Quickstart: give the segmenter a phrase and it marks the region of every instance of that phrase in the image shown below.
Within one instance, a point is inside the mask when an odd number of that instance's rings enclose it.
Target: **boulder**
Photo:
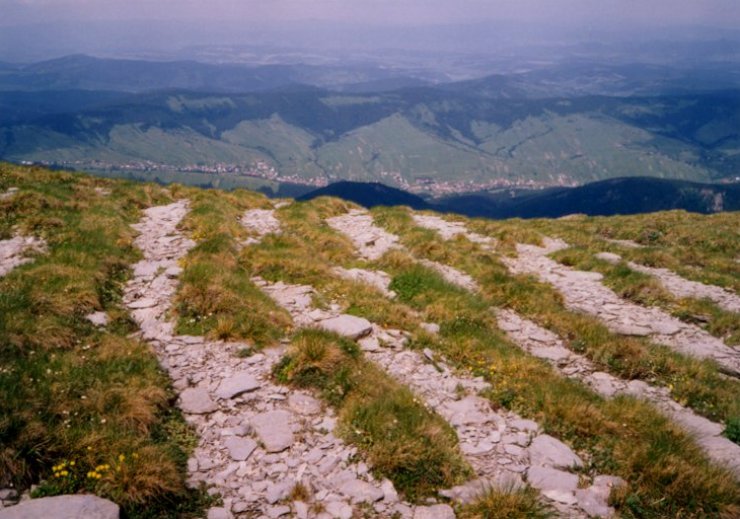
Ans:
[[[277,410],[259,414],[252,418],[250,422],[261,443],[264,445],[266,451],[271,453],[280,452],[290,447],[294,441],[294,437],[291,426],[291,414],[283,410]]]
[[[372,329],[372,324],[366,319],[346,314],[321,321],[318,324],[322,329],[333,332],[351,339],[356,340],[371,333]]]
[[[537,466],[550,466],[556,468],[582,467],[584,462],[566,445],[562,442],[547,434],[541,434],[534,439],[529,449],[530,457],[532,465]]]
[[[41,518],[66,519],[119,519],[119,506],[108,500],[92,495],[63,495],[29,500],[0,510],[0,519],[37,519]]]
[[[208,392],[205,388],[189,388],[183,391],[180,396],[180,406],[183,412],[190,414],[207,414],[215,411],[218,408],[211,398]]]
[[[249,372],[244,371],[238,372],[222,381],[215,394],[222,399],[230,399],[246,392],[254,391],[260,387],[260,384]]]
[[[579,480],[578,476],[564,471],[548,467],[534,466],[529,468],[527,475],[527,482],[533,487],[543,491],[548,491],[555,490],[567,492],[572,492],[577,489]]]

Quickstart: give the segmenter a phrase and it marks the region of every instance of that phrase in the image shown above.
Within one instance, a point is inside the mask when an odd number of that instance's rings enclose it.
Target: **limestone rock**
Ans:
[[[574,492],[577,488],[579,479],[577,475],[560,470],[548,467],[536,466],[531,466],[527,472],[527,480],[531,486],[543,491],[553,490],[557,490],[569,492]]]
[[[418,506],[414,511],[413,519],[455,519],[455,514],[453,509],[449,505],[439,504],[438,505],[428,506]]]
[[[222,399],[229,399],[237,396],[243,393],[252,391],[259,388],[260,384],[249,372],[243,371],[244,372],[239,372],[223,380],[216,391],[216,395]]]
[[[298,414],[307,415],[313,415],[318,414],[321,410],[321,402],[311,396],[300,393],[291,393],[288,397],[288,404],[290,408]]]
[[[256,442],[249,438],[229,437],[224,442],[233,460],[238,461],[244,461],[249,457],[257,446]]]
[[[104,312],[101,311],[92,313],[86,315],[86,319],[96,326],[103,327],[108,324],[108,315]]]
[[[366,482],[355,478],[350,478],[338,485],[338,490],[343,494],[349,497],[355,503],[365,502],[372,503],[381,500],[384,496],[384,491]]]
[[[215,411],[218,408],[212,400],[207,390],[203,388],[199,388],[189,388],[183,391],[180,396],[181,401],[180,406],[183,412],[191,414],[207,414]]]
[[[291,416],[289,412],[281,410],[262,413],[252,418],[250,422],[261,443],[264,445],[267,452],[280,452],[290,447],[294,443],[294,438],[291,426]]]
[[[5,508],[0,510],[0,519],[37,519],[41,518],[66,519],[118,519],[120,514],[118,505],[108,500],[92,495],[61,495],[63,496],[48,497],[28,500],[17,505]]]
[[[346,314],[343,314],[336,317],[324,320],[319,322],[319,326],[323,329],[349,338],[353,340],[356,340],[369,334],[372,330],[372,324],[366,319]]]
[[[556,468],[582,467],[584,462],[566,445],[562,442],[547,434],[542,434],[535,438],[529,448],[530,457],[532,465],[537,466],[550,466]]]

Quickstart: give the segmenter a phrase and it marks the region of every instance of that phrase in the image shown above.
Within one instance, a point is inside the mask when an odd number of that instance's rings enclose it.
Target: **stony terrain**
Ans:
[[[542,492],[564,516],[573,517],[589,516],[606,517],[612,514],[606,501],[612,486],[622,484],[619,479],[609,476],[597,476],[592,485],[584,489],[578,489],[578,476],[566,470],[583,466],[583,462],[568,446],[551,436],[541,433],[537,424],[511,413],[494,412],[488,399],[477,396],[491,386],[481,379],[454,373],[444,360],[427,351],[422,353],[405,350],[403,332],[387,330],[373,324],[372,332],[360,342],[368,357],[411,388],[424,399],[427,405],[436,411],[451,423],[459,436],[462,451],[481,479],[442,493],[447,496],[463,502],[470,501],[487,487],[522,486],[525,476],[528,483]],[[372,236],[380,243],[397,243],[399,238],[372,224],[372,217],[355,211],[351,221],[343,218],[341,226],[336,225],[337,218],[329,220],[329,224],[343,232],[356,244],[363,244],[364,237]],[[476,289],[473,279],[449,266],[426,262],[421,262],[441,273],[449,282],[470,290]],[[293,306],[288,306],[295,319],[305,322],[305,312]],[[377,254],[358,245],[358,253],[371,260]]]
[[[581,380],[598,393],[606,397],[624,394],[640,397],[650,401],[693,435],[698,443],[713,460],[728,467],[740,478],[740,447],[722,435],[724,427],[698,415],[673,400],[666,388],[656,387],[639,380],[626,381],[599,370],[585,357],[571,351],[556,334],[508,310],[497,310],[499,327],[527,352],[550,363],[565,376]],[[656,309],[648,309],[649,315],[644,315],[645,309],[624,301],[600,284],[601,275],[574,271],[551,260],[542,254],[542,250],[554,251],[566,245],[546,238],[546,249],[521,244],[517,247],[519,258],[505,260],[513,270],[536,274],[555,285],[576,309],[589,313],[596,312],[600,318],[606,313],[596,297],[603,297],[614,311],[610,316],[621,321],[618,325],[611,321],[613,327],[618,333],[634,334],[635,330],[624,323],[641,323],[646,330],[658,330],[662,322],[670,323],[660,328],[662,338],[674,335],[665,332],[667,326],[676,326],[684,329],[684,335],[696,334],[731,359],[740,360],[740,353],[723,345],[716,345],[719,341],[694,327],[690,327]],[[422,218],[415,216],[414,221],[421,226],[438,231],[445,240],[460,234],[480,244],[476,234],[468,232],[464,226],[452,222],[448,228],[443,219],[436,217]],[[677,278],[690,286],[696,286],[699,292],[687,292],[687,295],[701,295],[715,292],[713,287],[684,280],[669,272],[670,278]],[[572,303],[576,296],[586,293],[580,304]],[[716,290],[728,296],[725,300],[730,300],[734,294],[718,289]],[[646,274],[656,270],[666,273],[666,269],[646,269]],[[700,352],[710,356],[711,352]],[[611,256],[601,258],[612,260]],[[593,304],[590,308],[587,301]]]
[[[667,290],[675,296],[681,298],[709,299],[722,308],[730,312],[740,313],[740,297],[735,293],[723,288],[685,279],[669,270],[664,268],[651,267],[628,261],[627,264],[631,269],[657,278],[663,286]],[[623,259],[618,254],[604,252],[596,255],[596,257],[613,264],[617,264]]]
[[[17,236],[6,240],[0,240],[0,276],[4,276],[13,269],[32,260],[28,253],[41,253],[45,250],[46,246],[44,241],[38,238],[30,236]]]
[[[551,284],[564,296],[568,308],[596,316],[605,323],[610,330],[619,334],[650,337],[654,341],[686,354],[702,358],[709,358],[717,362],[729,375],[740,376],[740,352],[695,326],[681,321],[654,307],[643,307],[620,298],[601,282],[603,276],[599,273],[579,271],[560,264],[548,257],[550,253],[566,248],[567,244],[560,240],[545,238],[543,247],[525,244],[517,244],[518,257],[504,259],[512,272],[533,274],[543,281]]]

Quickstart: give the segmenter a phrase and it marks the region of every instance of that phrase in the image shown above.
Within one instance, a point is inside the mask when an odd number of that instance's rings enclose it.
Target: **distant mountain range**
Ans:
[[[692,80],[678,69],[644,65],[596,66],[577,63],[453,83],[434,84],[426,79],[376,67],[287,65],[260,67],[179,62],[160,63],[72,56],[43,63],[0,66],[0,159],[43,163],[94,171],[112,171],[160,174],[222,173],[319,186],[340,180],[375,181],[409,190],[439,195],[514,186],[537,187],[577,185],[608,178],[649,176],[706,182],[735,177],[740,170],[740,89],[704,90],[716,78],[715,86],[739,86],[715,70],[696,70]],[[334,90],[316,85],[333,85]]]
[[[456,213],[471,217],[503,218],[554,218],[574,214],[599,215],[635,214],[677,209],[705,214],[726,211],[740,211],[740,184],[721,185],[642,177],[632,177],[605,180],[573,188],[554,188],[542,190],[503,190],[493,193],[474,193],[435,200],[427,200],[395,188],[375,183],[339,182],[301,196],[298,200],[308,200],[322,196],[333,196],[354,202],[366,207],[385,206],[408,206],[414,208]]]

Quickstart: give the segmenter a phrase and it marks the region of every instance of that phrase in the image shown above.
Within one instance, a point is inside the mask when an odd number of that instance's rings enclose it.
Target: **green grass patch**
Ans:
[[[181,225],[198,244],[184,259],[184,269],[175,302],[178,317],[177,332],[181,334],[204,335],[217,339],[230,340],[248,339],[260,347],[274,343],[290,331],[290,319],[286,312],[279,308],[250,281],[251,274],[239,263],[239,243],[247,237],[248,233],[238,220],[247,209],[271,207],[266,198],[255,193],[239,190],[229,193],[189,189],[183,192],[191,200],[191,210]]]

